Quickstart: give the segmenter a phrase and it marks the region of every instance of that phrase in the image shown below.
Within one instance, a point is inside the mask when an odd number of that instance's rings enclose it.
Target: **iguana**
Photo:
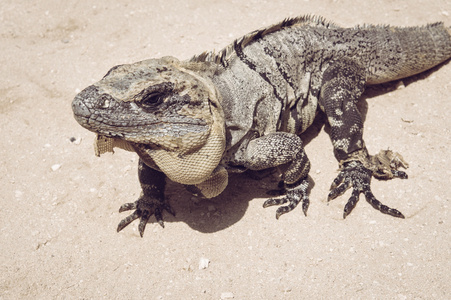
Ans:
[[[227,185],[228,173],[277,167],[281,172],[284,197],[266,200],[263,206],[281,205],[276,212],[276,218],[294,209],[301,201],[304,215],[309,207],[308,186],[309,163],[299,134],[309,128],[319,110],[324,113],[330,126],[330,136],[340,169],[328,195],[328,201],[336,198],[352,187],[352,194],[344,208],[344,218],[353,210],[361,192],[375,209],[395,217],[404,218],[402,212],[384,205],[376,199],[369,186],[372,176],[380,179],[407,178],[407,174],[397,168],[409,166],[398,153],[383,151],[373,156],[368,154],[363,138],[363,122],[356,105],[366,86],[395,80],[419,73],[451,58],[451,28],[439,23],[418,27],[398,27],[365,25],[345,29],[315,15],[286,19],[275,25],[254,31],[238,39],[219,52],[206,52],[184,61],[168,57],[115,66],[98,82],[81,91],[71,103],[75,118],[84,128],[97,133],[96,151],[98,155],[117,147],[136,152],[140,158],[138,172],[142,193],[137,201],[122,205],[119,211],[135,210],[118,224],[118,232],[134,220],[140,218],[139,231],[142,237],[151,214],[164,227],[162,215],[165,210],[174,215],[174,211],[164,197],[166,177],[185,186],[193,193],[209,198],[219,195]]]

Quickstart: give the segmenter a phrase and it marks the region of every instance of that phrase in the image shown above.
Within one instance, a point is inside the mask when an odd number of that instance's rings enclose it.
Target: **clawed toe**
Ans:
[[[280,216],[293,210],[302,200],[302,208],[304,215],[307,215],[307,212],[309,204],[309,200],[307,192],[308,186],[308,181],[306,178],[302,180],[297,184],[294,184],[285,188],[284,188],[286,192],[286,196],[282,198],[276,199],[269,199],[264,202],[263,207],[266,208],[272,206],[278,205],[282,205],[288,203],[288,205],[283,206],[279,207],[276,211],[276,219],[279,219]]]
[[[389,207],[377,200],[371,191],[370,185],[372,173],[370,170],[363,166],[362,162],[356,161],[351,161],[341,170],[336,179],[332,182],[331,190],[328,196],[328,201],[332,200],[343,194],[352,186],[352,194],[344,208],[343,218],[346,218],[353,210],[359,200],[359,195],[363,193],[366,199],[372,206],[374,208],[385,214],[400,218],[404,218],[403,214],[397,210]],[[394,176],[392,177],[407,178],[407,175],[404,171],[392,170]]]
[[[120,231],[132,222],[137,219],[140,218],[141,214],[141,211],[137,210],[125,218],[121,220],[119,224],[118,223],[117,232],[119,232]],[[121,212],[121,210],[118,211]],[[121,208],[122,210],[122,205]],[[122,211],[124,211],[123,209]]]
[[[123,229],[135,220],[139,218],[140,220],[138,227],[139,232],[141,237],[143,237],[146,226],[151,216],[155,215],[156,220],[164,229],[164,224],[162,214],[164,210],[168,211],[171,215],[175,216],[175,212],[172,208],[168,203],[162,202],[142,196],[140,199],[133,203],[126,203],[120,207],[119,212],[122,212],[135,209],[135,211],[124,219],[119,222],[117,229],[117,233]]]

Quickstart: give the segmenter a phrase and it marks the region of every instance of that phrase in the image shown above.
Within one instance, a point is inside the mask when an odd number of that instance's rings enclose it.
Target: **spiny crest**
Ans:
[[[238,39],[218,52],[212,51],[206,51],[191,58],[189,61],[194,62],[213,62],[227,67],[230,58],[236,53],[236,49],[242,49],[252,42],[261,38],[271,33],[291,27],[296,26],[312,26],[330,28],[336,28],[340,27],[320,16],[310,15],[306,15],[293,18],[287,18],[278,23],[249,33]]]
[[[378,30],[382,28],[387,29],[395,27],[395,26],[384,24],[380,24],[376,25],[372,24],[368,24],[364,23],[366,24],[358,25],[354,26],[353,29],[357,29],[374,30]],[[429,23],[425,25],[419,26],[408,27],[400,26],[395,28],[411,28],[411,30],[419,30],[423,28],[434,27],[443,27],[445,23],[441,22],[436,22],[432,23]]]

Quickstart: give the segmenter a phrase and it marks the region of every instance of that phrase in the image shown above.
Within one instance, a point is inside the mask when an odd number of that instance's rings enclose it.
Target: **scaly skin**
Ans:
[[[331,127],[330,135],[335,155],[341,166],[340,172],[332,184],[328,199],[332,200],[352,187],[352,195],[345,207],[344,218],[353,210],[361,192],[375,209],[395,217],[405,218],[398,210],[387,207],[375,198],[370,188],[371,177],[386,179],[408,177],[399,167],[408,167],[399,154],[386,150],[374,156],[368,155],[363,138],[363,122],[356,105],[366,86],[390,81],[420,73],[451,58],[451,30],[438,23],[420,27],[365,26],[350,28],[342,28],[321,18],[308,16],[285,20],[275,25],[251,32],[217,53],[208,51],[183,62],[171,57],[148,60],[112,68],[103,79],[87,88],[77,95],[72,104],[75,118],[84,127],[98,134],[95,151],[99,155],[116,147],[134,151],[141,157],[139,178],[144,192],[136,202],[122,206],[120,210],[136,210],[119,224],[119,231],[135,219],[141,218],[139,227],[141,235],[150,216],[154,214],[161,225],[163,210],[175,213],[164,198],[165,177],[185,185],[191,192],[208,197],[219,195],[227,185],[227,173],[278,167],[282,176],[281,190],[286,194],[283,198],[266,200],[264,206],[287,204],[277,209],[276,217],[293,210],[300,202],[306,215],[308,207],[308,175],[310,164],[299,135],[311,125],[318,111],[324,112]]]

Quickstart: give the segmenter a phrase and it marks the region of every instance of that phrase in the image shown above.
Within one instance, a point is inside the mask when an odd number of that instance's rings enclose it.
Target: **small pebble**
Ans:
[[[61,168],[61,164],[55,164],[51,166],[52,171],[56,171]]]
[[[234,294],[231,292],[224,292],[222,293],[221,294],[221,299],[230,299],[234,298]]]
[[[199,269],[206,269],[209,265],[209,261],[210,263],[209,259],[205,258],[201,258],[199,262]]]

